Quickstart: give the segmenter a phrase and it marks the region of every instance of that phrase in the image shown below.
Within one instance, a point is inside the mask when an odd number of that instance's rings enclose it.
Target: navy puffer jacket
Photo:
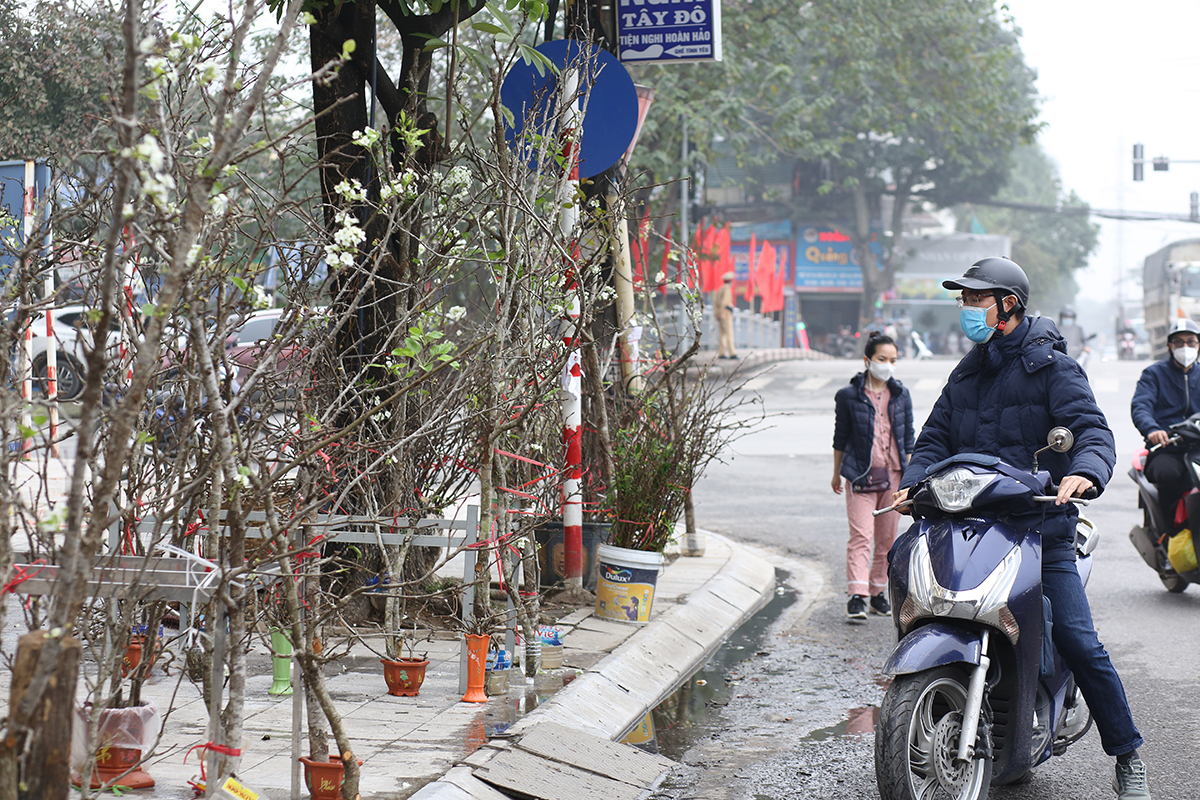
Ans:
[[[992,342],[973,348],[952,372],[917,441],[915,451],[900,485],[904,489],[924,478],[928,467],[955,454],[974,453],[997,456],[1017,468],[1029,469],[1035,451],[1045,446],[1051,427],[1066,426],[1076,436],[1073,448],[1066,453],[1046,452],[1039,456],[1039,467],[1050,472],[1056,484],[1069,474],[1087,477],[1101,492],[1111,477],[1115,461],[1115,440],[1081,367],[1066,354],[1066,344],[1051,321],[1040,316],[1024,320],[1009,336],[995,336]],[[1073,504],[1046,507],[1047,518],[1041,521],[1045,562],[1069,558],[1077,510]]]
[[[835,424],[833,449],[844,453],[840,471],[840,475],[854,483],[864,480],[870,469],[875,427],[875,406],[867,396],[864,385],[866,373],[859,373],[853,377],[848,385],[840,389],[835,396]],[[901,464],[905,464],[908,456],[913,452],[914,436],[912,402],[908,390],[898,380],[891,378],[887,384],[891,395],[888,406],[892,432],[898,447]]]
[[[1186,372],[1171,358],[1150,365],[1143,372],[1139,380],[1131,402],[1132,420],[1144,438],[1156,430],[1167,431],[1171,425],[1182,421],[1200,410],[1200,369],[1194,368]]]

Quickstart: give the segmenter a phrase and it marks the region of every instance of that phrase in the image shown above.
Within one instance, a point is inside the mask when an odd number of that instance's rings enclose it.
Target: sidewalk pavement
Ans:
[[[406,698],[387,695],[378,656],[360,642],[349,646],[345,655],[327,666],[327,682],[362,766],[361,798],[419,798],[423,800],[503,799],[494,784],[524,795],[552,800],[633,799],[663,778],[671,762],[628,745],[614,743],[709,659],[725,638],[772,598],[775,587],[774,565],[728,539],[708,532],[704,556],[676,558],[659,576],[651,622],[640,626],[597,618],[590,609],[580,609],[563,619],[564,669],[541,673],[532,684],[514,669],[509,692],[483,704],[463,703],[458,686],[460,636],[445,631],[427,645],[430,666],[418,697]],[[266,644],[256,641],[252,647],[239,780],[261,797],[278,800],[290,797],[293,698],[268,696],[272,676]],[[207,710],[198,687],[182,677],[176,660],[169,676],[155,668],[142,693],[163,711],[171,707],[161,740],[145,767],[158,785],[132,793],[140,798],[189,798],[193,793],[186,781],[199,775],[198,753],[186,756],[191,747],[206,741]],[[10,652],[23,629],[22,616],[11,597],[3,648]],[[8,698],[8,671],[0,679],[0,696]],[[348,647],[332,636],[326,648]],[[376,650],[382,650],[382,638],[368,639]],[[79,698],[85,699],[85,681],[80,681]],[[301,777],[300,798],[309,796]],[[95,673],[86,655],[85,672]]]

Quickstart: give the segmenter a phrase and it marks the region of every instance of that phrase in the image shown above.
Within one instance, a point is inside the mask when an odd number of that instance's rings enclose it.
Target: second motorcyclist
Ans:
[[[1176,321],[1170,329],[1167,337],[1168,357],[1147,367],[1139,379],[1131,404],[1133,422],[1145,439],[1148,448],[1159,447],[1146,458],[1145,477],[1157,486],[1164,520],[1172,526],[1179,499],[1191,485],[1183,453],[1168,443],[1170,426],[1180,422],[1200,410],[1200,371],[1195,365],[1200,348],[1200,325],[1190,319],[1183,318]]]
[[[1102,491],[1115,465],[1115,440],[1080,365],[1066,355],[1066,346],[1051,320],[1025,317],[1030,287],[1024,271],[1008,258],[994,257],[978,261],[959,279],[942,282],[945,289],[960,290],[961,326],[966,336],[976,344],[952,372],[919,437],[894,502],[905,501],[909,488],[926,476],[927,468],[955,454],[974,453],[992,455],[1021,468],[1028,467],[1053,426],[1066,426],[1076,437],[1070,453],[1046,453],[1041,464],[1059,485],[1057,504],[1025,523],[1041,532],[1043,593],[1051,602],[1053,642],[1074,676],[1092,714],[1106,753],[1117,758],[1114,784],[1120,800],[1149,800],[1145,766],[1137,754],[1143,741],[1130,712],[1123,685],[1094,628],[1088,602],[1075,562],[1074,544],[1077,513],[1068,500],[1092,487]]]

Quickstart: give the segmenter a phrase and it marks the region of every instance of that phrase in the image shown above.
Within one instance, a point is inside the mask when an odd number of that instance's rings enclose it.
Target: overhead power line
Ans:
[[[964,204],[1004,208],[1035,213],[1055,214],[1066,216],[1093,216],[1108,219],[1132,221],[1167,221],[1200,223],[1200,219],[1187,214],[1176,214],[1164,212],[1154,212],[1123,210],[1110,210],[1093,208],[1086,206],[1060,206],[1026,203],[1009,202],[994,200],[966,201]]]

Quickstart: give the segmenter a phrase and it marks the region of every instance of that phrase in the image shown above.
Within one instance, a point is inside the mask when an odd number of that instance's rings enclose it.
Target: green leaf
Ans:
[[[498,34],[505,33],[505,30],[499,26],[485,22],[474,22],[471,26],[473,29],[493,34]]]
[[[244,293],[249,292],[249,286],[246,280],[238,276],[233,276],[230,281],[240,290]]]

